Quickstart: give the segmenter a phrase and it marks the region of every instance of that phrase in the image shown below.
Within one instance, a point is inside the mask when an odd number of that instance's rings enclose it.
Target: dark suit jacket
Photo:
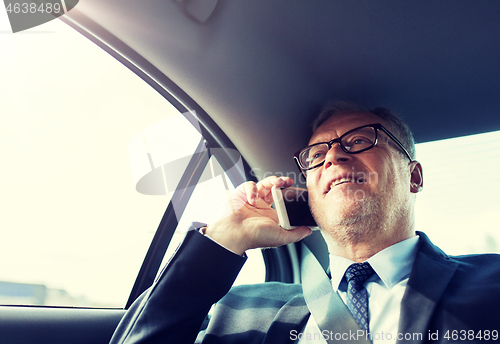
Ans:
[[[176,344],[197,342],[208,343],[262,343],[277,344],[294,342],[295,337],[291,333],[301,332],[310,314],[303,297],[301,284],[268,283],[230,288],[245,259],[228,251],[195,231],[190,231],[185,240],[153,286],[142,295],[131,307],[116,330],[110,343],[171,343]],[[419,249],[402,302],[399,332],[407,337],[397,343],[414,343],[491,342],[495,331],[500,331],[500,255],[489,254],[454,257],[448,256],[430,242],[426,235],[418,232],[420,236]],[[198,335],[199,330],[211,306],[217,302],[207,328]],[[490,340],[484,340],[488,332]]]

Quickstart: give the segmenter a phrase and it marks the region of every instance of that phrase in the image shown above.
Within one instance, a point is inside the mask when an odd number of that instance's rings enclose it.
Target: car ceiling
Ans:
[[[322,0],[118,0],[83,0],[68,15],[78,22],[84,15],[109,32],[145,58],[188,94],[218,124],[247,160],[251,167],[260,168],[259,177],[269,172],[284,173],[296,170],[292,157],[293,153],[307,143],[310,133],[309,124],[327,100],[338,99],[356,101],[369,107],[386,106],[400,114],[410,125],[418,142],[423,142],[496,130],[500,130],[500,2],[496,0],[470,1],[457,0],[437,1],[378,1],[368,0],[346,1]],[[202,11],[214,4],[213,13],[209,8],[206,20],[195,19],[197,7]],[[97,36],[102,29],[96,26],[93,31]],[[93,24],[87,21],[83,26],[92,29]]]

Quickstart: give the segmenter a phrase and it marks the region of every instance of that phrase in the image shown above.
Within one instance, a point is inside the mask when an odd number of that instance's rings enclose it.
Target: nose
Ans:
[[[333,165],[339,165],[347,162],[352,159],[351,154],[344,152],[337,141],[332,146],[328,152],[325,157],[324,168],[327,169]]]

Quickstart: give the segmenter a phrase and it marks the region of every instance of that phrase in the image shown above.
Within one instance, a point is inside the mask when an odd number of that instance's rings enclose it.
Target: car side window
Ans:
[[[146,253],[169,201],[178,176],[166,173],[165,162],[177,161],[176,170],[182,170],[184,162],[181,157],[192,154],[202,139],[197,129],[173,106],[140,78],[77,32],[57,19],[25,33],[0,35],[1,100],[0,153],[2,157],[0,239],[3,244],[0,253],[0,304],[102,307],[123,307],[129,296]],[[201,207],[193,205],[193,209],[201,211]]]
[[[486,133],[424,143],[416,145],[417,159],[423,165],[424,185],[423,191],[417,195],[417,200],[415,205],[416,219],[416,229],[424,232],[430,236],[431,240],[448,254],[500,253],[500,235],[497,224],[498,210],[500,203],[497,196],[500,191],[500,181],[498,177],[500,168],[500,131]]]

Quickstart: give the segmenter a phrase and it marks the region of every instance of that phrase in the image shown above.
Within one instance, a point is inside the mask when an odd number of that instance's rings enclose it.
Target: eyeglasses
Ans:
[[[341,136],[328,142],[317,143],[309,146],[295,153],[294,158],[300,169],[304,172],[318,167],[324,163],[328,152],[335,143],[338,143],[343,151],[350,154],[357,154],[368,150],[374,147],[377,143],[378,135],[378,131],[381,130],[399,146],[409,159],[411,162],[412,159],[408,152],[400,141],[384,127],[381,124],[377,123],[359,127],[351,130],[345,133]]]

